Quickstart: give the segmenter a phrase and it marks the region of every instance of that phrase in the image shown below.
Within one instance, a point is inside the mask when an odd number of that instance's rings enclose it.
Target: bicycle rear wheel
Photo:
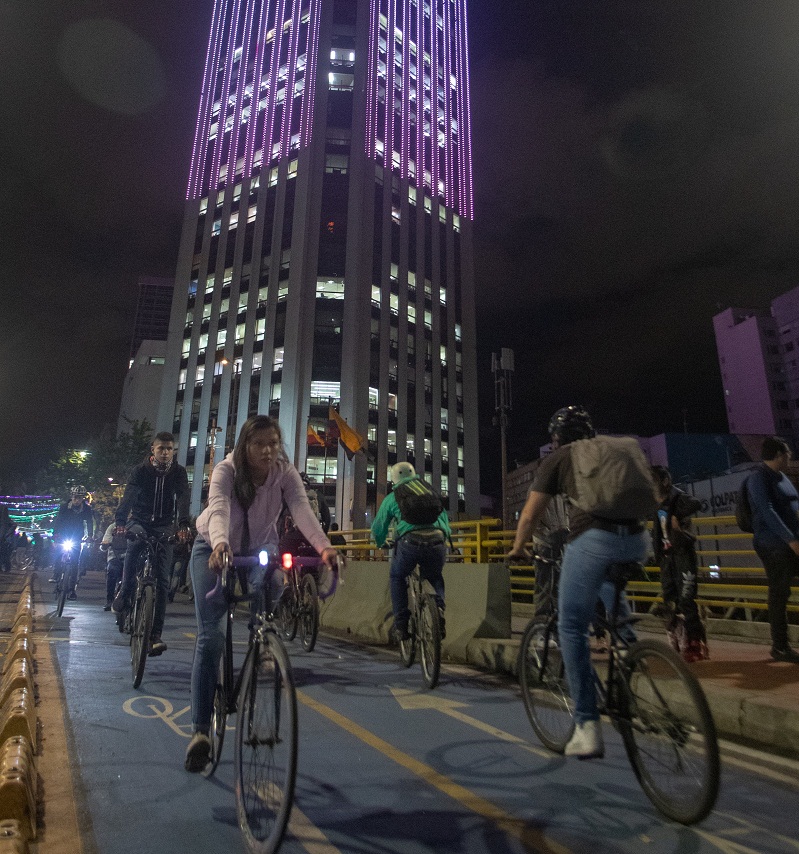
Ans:
[[[263,641],[256,641],[246,661],[238,709],[236,731],[235,788],[238,822],[249,854],[271,854],[277,850],[283,838],[293,803],[296,773],[298,732],[296,694],[288,657],[279,637],[267,632]]]
[[[441,655],[440,619],[436,598],[431,595],[425,595],[423,600],[418,629],[418,638],[420,662],[426,687],[432,689],[438,684],[440,671]]]
[[[528,718],[537,736],[546,747],[561,754],[574,732],[574,721],[561,653],[552,635],[551,627],[546,623],[532,621],[526,628],[520,647],[519,676],[523,701]]]
[[[312,575],[306,575],[302,582],[302,596],[299,615],[300,631],[300,636],[303,648],[307,652],[311,652],[314,648],[317,640],[319,627],[319,603],[317,583]]]
[[[148,651],[154,612],[154,589],[152,585],[148,584],[143,587],[135,602],[131,623],[131,663],[134,688],[138,688],[142,682]]]
[[[693,824],[705,818],[716,803],[720,779],[720,761],[715,725],[705,696],[697,680],[677,654],[664,644],[656,641],[642,641],[631,645],[625,664],[627,672],[619,698],[621,717],[618,722],[630,762],[646,795],[663,815],[682,824]]]

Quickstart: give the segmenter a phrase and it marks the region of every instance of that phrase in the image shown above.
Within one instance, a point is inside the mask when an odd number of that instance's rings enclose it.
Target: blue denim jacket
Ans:
[[[783,546],[792,540],[799,539],[799,494],[789,479],[784,474],[774,471],[764,464],[752,472],[746,482],[747,493],[752,511],[753,540],[756,547],[769,548]]]

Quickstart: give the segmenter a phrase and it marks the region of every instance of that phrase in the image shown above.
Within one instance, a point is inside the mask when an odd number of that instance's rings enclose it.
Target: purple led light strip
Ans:
[[[463,168],[464,173],[465,195],[463,201],[463,213],[473,220],[474,216],[474,198],[472,164],[471,131],[471,110],[469,68],[468,27],[467,6],[466,0],[461,0],[462,4],[461,22],[462,30],[462,37],[459,42],[463,57],[463,77],[459,84],[463,91],[463,111],[460,118],[459,133],[465,156]]]
[[[265,120],[263,138],[263,148],[262,169],[268,170],[272,160],[272,151],[277,103],[277,93],[279,84],[278,75],[280,64],[280,55],[282,50],[283,28],[285,13],[285,0],[279,0],[274,21],[274,35],[272,41],[272,55],[270,61],[270,73],[267,109],[268,113]]]
[[[375,154],[376,124],[376,112],[378,84],[379,77],[377,68],[378,62],[377,46],[379,39],[379,18],[374,0],[370,1],[370,18],[368,55],[367,60],[367,92],[365,142],[365,150],[367,157],[373,158]]]
[[[228,105],[233,67],[233,61],[235,50],[235,36],[238,26],[238,19],[242,0],[235,0],[226,44],[227,56],[220,98],[220,108],[219,121],[212,163],[209,188],[209,195],[219,187],[219,174],[227,122]]]
[[[431,80],[430,101],[431,109],[431,195],[434,199],[438,196],[439,172],[440,159],[438,144],[438,51],[437,24],[437,0],[431,0],[430,28]]]
[[[416,151],[415,159],[416,169],[416,187],[423,190],[425,157],[424,144],[424,17],[423,0],[417,0],[417,11],[416,44],[417,49],[416,70]]]
[[[454,193],[453,170],[451,92],[452,58],[452,49],[454,34],[451,30],[450,0],[443,0],[443,16],[444,64],[444,92],[445,156],[445,203],[450,209],[454,207]]]
[[[289,33],[289,47],[287,61],[286,96],[285,94],[281,130],[281,146],[280,150],[281,156],[287,156],[290,152],[292,118],[295,99],[294,91],[296,79],[296,66],[300,29],[298,18],[300,14],[300,0],[293,0],[291,19],[291,25]]]
[[[408,155],[410,128],[410,91],[409,74],[411,30],[409,19],[409,10],[410,4],[409,0],[403,0],[403,15],[402,28],[403,32],[402,45],[402,82],[401,105],[401,139],[400,162],[400,174],[404,177],[409,174]]]
[[[310,14],[308,38],[308,44],[306,52],[305,87],[303,102],[303,117],[301,123],[301,143],[303,147],[307,146],[310,142],[314,113],[315,93],[317,85],[318,54],[319,48],[319,24],[321,12],[321,0],[313,0]]]
[[[216,63],[218,63],[219,35],[226,5],[226,1],[215,0],[214,10],[206,60],[200,106],[198,116],[190,172],[187,198],[195,198],[201,195],[203,173],[212,118],[215,88]]]
[[[396,0],[389,0],[388,9],[388,28],[386,44],[386,127],[384,139],[384,165],[389,171],[393,171],[393,156],[396,92],[395,86],[396,20]]]
[[[264,0],[260,7],[256,52],[256,57],[252,80],[253,92],[251,99],[251,107],[250,118],[245,147],[244,164],[244,174],[249,177],[252,173],[255,149],[256,131],[259,121],[260,114],[261,88],[265,47],[265,39],[268,23],[268,15],[267,6],[268,0]]]
[[[239,73],[237,77],[237,86],[233,125],[229,150],[226,182],[235,184],[237,175],[236,167],[238,160],[239,140],[241,132],[241,121],[246,99],[246,90],[247,80],[246,71],[249,66],[249,61],[254,7],[253,0],[248,0],[244,18],[244,28],[242,38],[242,53],[239,63]],[[236,49],[236,39],[233,42],[234,54]],[[251,109],[251,115],[253,122],[255,119]]]

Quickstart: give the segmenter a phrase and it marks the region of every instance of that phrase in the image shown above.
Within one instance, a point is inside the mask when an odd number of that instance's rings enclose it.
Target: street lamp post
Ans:
[[[511,379],[514,368],[514,355],[512,349],[502,348],[499,355],[492,353],[492,371],[495,383],[495,413],[494,424],[500,426],[501,444],[502,514],[503,529],[508,530],[510,526],[508,515],[507,484],[507,451],[506,432],[512,407],[512,398]]]

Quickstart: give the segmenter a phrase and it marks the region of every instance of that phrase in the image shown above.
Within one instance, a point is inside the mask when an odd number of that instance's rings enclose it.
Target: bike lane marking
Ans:
[[[420,694],[412,689],[390,687],[390,691],[403,710],[409,710],[432,709],[488,734],[500,740],[505,741],[542,758],[550,759],[554,756],[552,752],[531,745],[523,739],[463,713],[456,709],[468,707],[466,703],[435,696],[431,694]]]
[[[191,723],[189,719],[185,724],[179,724],[177,720],[190,716],[191,706],[186,706],[176,711],[173,705],[168,699],[150,695],[137,695],[127,699],[123,704],[123,710],[126,714],[143,719],[159,719],[173,731],[182,737],[189,738],[191,734]],[[310,854],[341,854],[340,850],[330,842],[323,832],[294,803],[287,832]],[[236,728],[229,725],[225,728],[232,731]]]
[[[487,819],[509,836],[518,840],[531,850],[550,854],[572,854],[572,850],[555,841],[520,818],[516,817],[438,772],[433,768],[398,749],[393,745],[333,709],[312,698],[302,690],[297,690],[297,697],[301,703],[329,720],[366,744],[406,769],[471,811]]]

